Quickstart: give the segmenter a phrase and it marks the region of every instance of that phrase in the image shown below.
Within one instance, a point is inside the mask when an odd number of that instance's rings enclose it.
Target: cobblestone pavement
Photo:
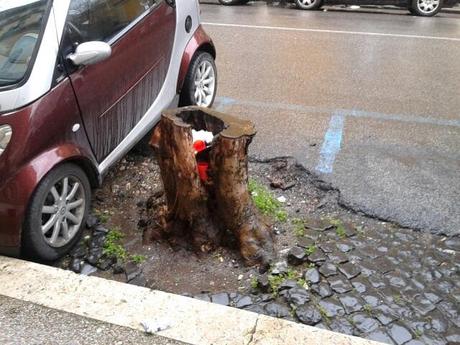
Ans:
[[[194,297],[261,313],[289,319],[347,334],[351,334],[391,344],[460,344],[460,327],[459,306],[460,294],[459,265],[460,238],[434,237],[430,235],[415,237],[410,229],[385,232],[368,230],[364,234],[348,223],[342,226],[326,229],[308,230],[282,261],[275,264],[272,272],[257,277],[257,289],[248,295],[220,293],[212,295],[202,294]],[[273,292],[274,276],[282,277],[278,281],[278,294]],[[286,261],[300,265],[290,269]],[[294,272],[299,272],[303,273],[299,280]]]
[[[246,267],[232,256],[233,250],[218,254],[221,261],[208,255],[199,260],[187,252],[178,259],[166,244],[155,246],[155,256],[141,245],[132,249],[129,245],[135,238],[142,245],[142,233],[136,224],[142,223],[142,217],[132,217],[131,222],[116,223],[113,216],[105,225],[99,224],[95,217],[91,217],[88,227],[93,229],[92,238],[74,250],[67,263],[58,265],[87,275],[98,269],[98,274],[110,279],[126,281],[132,284],[157,288],[160,280],[162,290],[183,294],[187,292],[207,291],[193,297],[341,332],[393,344],[460,344],[460,319],[459,315],[460,285],[460,237],[449,237],[431,234],[427,231],[401,228],[397,225],[350,210],[340,202],[340,193],[299,166],[289,157],[261,162],[254,159],[249,168],[251,176],[262,185],[272,187],[271,194],[285,197],[284,209],[287,213],[287,222],[274,224],[275,246],[278,258],[267,273],[261,275],[255,270]],[[103,248],[107,229],[117,227],[126,231],[125,244],[130,252],[146,254],[147,262],[138,266],[131,262],[120,267],[104,256]],[[145,204],[140,197],[136,198],[129,193],[145,193],[145,198],[154,191],[136,187],[120,191],[115,203],[112,193],[118,180],[112,177],[105,185],[109,190],[101,200],[108,204],[114,203],[117,210]],[[150,176],[145,185],[153,186],[160,183],[158,176],[152,173],[153,167],[144,166],[147,158],[138,157],[113,175],[120,174]],[[175,261],[182,270],[173,272],[175,280],[168,284],[164,283],[164,265],[171,271]],[[224,275],[232,285],[214,284],[220,274]],[[123,182],[135,185],[135,181],[120,175]]]

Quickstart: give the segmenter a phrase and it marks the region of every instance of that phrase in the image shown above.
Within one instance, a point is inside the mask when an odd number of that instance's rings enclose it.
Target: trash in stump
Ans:
[[[204,141],[200,140],[196,140],[195,142],[194,140],[193,146],[195,150],[195,154],[204,150],[205,148],[206,150],[206,143]]]
[[[209,144],[211,143],[214,137],[213,133],[212,132],[203,130],[197,131],[193,129],[192,130],[192,137],[194,142],[198,140],[201,140]]]
[[[197,131],[192,129],[193,147],[195,151],[199,176],[201,181],[205,182],[208,180],[208,176],[207,172],[209,167],[209,155],[204,152],[207,148],[210,148],[212,140],[213,140],[214,136],[211,132],[203,130]]]

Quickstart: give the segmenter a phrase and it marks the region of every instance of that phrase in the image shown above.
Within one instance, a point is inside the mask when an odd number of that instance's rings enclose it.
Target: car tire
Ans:
[[[189,69],[185,78],[183,87],[181,91],[180,105],[183,106],[196,105],[209,108],[211,107],[215,99],[217,91],[217,82],[218,80],[217,71],[214,59],[208,52],[202,51],[198,51],[192,59]]]
[[[443,0],[412,0],[410,9],[408,10],[414,15],[419,16],[430,17],[436,15],[441,9],[443,4]]]
[[[248,0],[219,0],[219,3],[226,6],[241,5],[246,4],[250,1]]]
[[[23,255],[41,261],[51,261],[56,260],[68,253],[80,238],[89,212],[91,199],[91,188],[88,178],[83,170],[77,165],[70,163],[65,163],[55,168],[42,179],[30,200],[23,225],[22,242]]]
[[[297,8],[304,10],[314,10],[318,9],[322,6],[323,2],[322,0],[295,0],[295,5],[296,3]]]

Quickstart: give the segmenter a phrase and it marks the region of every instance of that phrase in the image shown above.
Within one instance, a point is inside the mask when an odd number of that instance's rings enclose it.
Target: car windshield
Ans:
[[[42,27],[45,21],[45,17],[49,0],[0,0],[0,87],[10,86],[19,83],[26,75],[33,62]]]

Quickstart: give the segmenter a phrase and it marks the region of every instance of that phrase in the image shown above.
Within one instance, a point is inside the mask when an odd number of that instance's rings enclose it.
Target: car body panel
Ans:
[[[102,161],[123,139],[134,127],[157,97],[166,78],[173,46],[176,21],[175,10],[162,1],[152,12],[145,16],[119,39],[112,43],[112,53],[109,58],[94,65],[85,66],[70,75],[78,101],[87,133],[97,160]]]
[[[22,222],[30,197],[40,181],[50,170],[58,164],[69,159],[86,160],[94,166],[97,164],[94,157],[86,135],[82,127],[74,132],[75,125],[82,125],[79,111],[69,79],[65,79],[45,96],[28,106],[7,114],[1,117],[1,123],[10,125],[13,129],[13,135],[10,143],[0,160],[0,247],[19,247]]]
[[[199,26],[200,21],[198,1],[182,0],[176,0],[176,18],[177,23],[175,32],[173,49],[166,79],[158,96],[154,102],[146,112],[144,116],[120,143],[99,165],[99,172],[103,177],[107,172],[108,168],[120,159],[140,140],[148,133],[159,120],[162,112],[165,109],[173,102],[177,94],[177,86],[179,73],[183,55],[188,43],[195,33]],[[191,18],[191,26],[189,31],[185,29],[187,17]]]
[[[77,162],[96,183],[101,181],[108,169],[121,158],[141,139],[150,131],[160,118],[161,112],[177,100],[177,87],[180,73],[185,74],[195,50],[204,45],[213,45],[200,26],[198,1],[184,0],[176,0],[174,23],[175,27],[172,45],[170,49],[169,64],[164,64],[164,81],[155,86],[144,85],[141,89],[145,91],[152,90],[157,97],[143,104],[146,113],[138,115],[136,120],[124,127],[124,134],[115,134],[116,145],[113,149],[99,153],[102,162],[98,162],[88,137],[71,79],[61,68],[62,64],[58,62],[59,48],[63,35],[65,18],[69,8],[70,0],[55,0],[46,27],[47,36],[50,41],[42,42],[32,73],[26,84],[41,76],[43,83],[33,92],[21,93],[21,101],[8,99],[8,107],[3,93],[0,92],[0,103],[4,109],[0,113],[0,125],[9,124],[13,129],[13,136],[6,150],[0,157],[0,253],[18,256],[21,245],[21,235],[23,219],[30,199],[42,178],[58,165],[68,161]],[[129,49],[121,41],[132,32],[147,30],[133,23],[109,42],[116,51],[117,45],[128,51],[139,53],[139,45],[135,50]],[[149,68],[137,71],[137,76],[147,76],[160,62],[152,63]],[[131,80],[120,98],[141,83]],[[84,76],[83,68],[73,77],[73,83],[79,85],[79,73]],[[190,17],[192,25],[186,30],[186,17]],[[171,11],[163,1],[162,11]],[[97,100],[107,94],[99,91]],[[152,18],[140,18],[139,24]],[[122,118],[123,123],[127,123],[128,119]],[[113,86],[105,84],[107,88]]]

